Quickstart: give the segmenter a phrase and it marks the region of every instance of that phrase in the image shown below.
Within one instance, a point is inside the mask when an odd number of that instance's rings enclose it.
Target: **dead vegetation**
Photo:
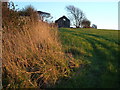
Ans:
[[[66,57],[66,56],[62,50],[62,46],[60,42],[59,43],[57,27],[49,25],[49,24],[44,22],[40,22],[36,19],[33,19],[37,17],[21,17],[17,11],[4,7],[3,8],[3,40],[2,38],[3,46],[3,72],[3,87],[8,88],[33,88],[31,87],[40,88],[49,87],[50,85],[54,85],[59,78],[62,77],[68,77],[70,72],[69,63],[70,61],[74,63],[75,63],[73,58],[70,58]],[[32,9],[34,14],[33,16],[37,13]]]

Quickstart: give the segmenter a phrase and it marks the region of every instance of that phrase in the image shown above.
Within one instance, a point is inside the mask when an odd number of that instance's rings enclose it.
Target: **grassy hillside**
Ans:
[[[119,67],[118,69],[120,63],[118,61],[118,55],[120,51],[118,48],[120,44],[120,40],[118,40],[118,31],[110,30],[106,30],[88,29],[73,29],[61,28],[60,30],[59,28],[60,34],[60,35],[64,50],[65,53],[70,54],[79,62],[81,61],[85,63],[85,65],[81,65],[80,68],[76,69],[75,72],[72,73],[72,77],[68,79],[60,81],[62,82],[55,87],[73,88],[77,87],[78,88],[97,87],[108,87],[110,88],[115,87],[119,87],[118,83],[119,81],[118,75]]]

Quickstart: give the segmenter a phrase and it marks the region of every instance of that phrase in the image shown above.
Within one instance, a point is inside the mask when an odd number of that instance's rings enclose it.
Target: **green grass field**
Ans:
[[[58,88],[93,88],[109,88],[120,87],[119,84],[120,80],[119,79],[119,64],[120,64],[118,60],[119,60],[118,58],[120,50],[118,49],[120,44],[120,40],[118,38],[118,30],[107,30],[89,29],[81,29],[65,28],[61,28],[59,29],[60,33],[60,37],[64,52],[67,53],[72,54],[72,55],[76,60],[79,64],[81,62],[85,64],[81,64],[79,68],[77,68],[73,71],[72,72],[71,78],[63,79],[60,83],[55,86]]]

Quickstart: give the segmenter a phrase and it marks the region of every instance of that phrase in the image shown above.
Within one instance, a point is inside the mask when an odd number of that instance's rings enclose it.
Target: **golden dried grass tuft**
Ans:
[[[12,10],[7,9],[4,11],[5,9],[3,10],[4,12],[2,13],[9,13],[9,15],[14,14],[16,15],[14,17],[4,16],[3,17],[3,87],[10,88],[21,88],[40,87],[47,87],[56,83],[57,80],[61,77],[68,76],[70,71],[69,65],[68,64],[70,59],[69,57],[68,59],[62,51],[62,47],[58,39],[58,34],[57,27],[49,25],[48,23],[35,21],[31,21],[31,18],[27,17],[23,17],[21,18],[18,13]],[[18,18],[13,18],[16,17]]]

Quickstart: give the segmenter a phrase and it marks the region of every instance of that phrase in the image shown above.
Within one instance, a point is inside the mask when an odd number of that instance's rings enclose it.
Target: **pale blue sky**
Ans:
[[[16,8],[20,8],[21,9],[28,5],[32,5],[36,10],[46,11],[45,12],[51,13],[52,17],[53,15],[53,20],[55,20],[64,15],[67,16],[68,16],[67,12],[65,8],[66,6],[71,5],[75,5],[73,6],[77,7],[83,11],[88,19],[91,21],[91,24],[95,24],[97,25],[99,29],[118,29],[118,3],[116,2],[13,2],[19,6]]]

